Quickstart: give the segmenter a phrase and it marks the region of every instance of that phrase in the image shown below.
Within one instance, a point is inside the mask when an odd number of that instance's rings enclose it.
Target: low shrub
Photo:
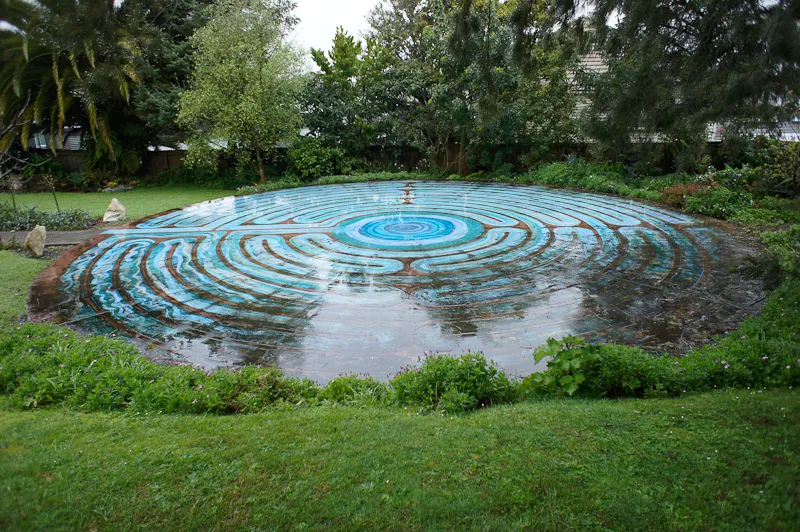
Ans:
[[[407,172],[376,172],[351,175],[338,175],[326,176],[309,183],[304,182],[295,177],[287,177],[282,180],[242,187],[238,189],[241,194],[250,194],[274,191],[284,189],[296,188],[309,185],[325,185],[351,183],[359,183],[379,181],[406,180],[428,180],[432,178],[430,174]]]
[[[602,192],[614,192],[624,185],[624,179],[618,169],[609,165],[589,163],[581,161],[570,161],[561,163],[553,163],[540,166],[536,171],[520,176],[521,181],[528,181],[543,184],[586,189]]]
[[[747,320],[735,331],[714,344],[699,348],[680,358],[655,356],[633,347],[609,344],[587,345],[579,338],[552,339],[534,353],[537,361],[549,356],[548,369],[516,383],[479,354],[469,353],[458,358],[444,355],[429,355],[418,366],[405,368],[392,379],[389,387],[373,379],[353,375],[338,377],[322,389],[310,380],[287,377],[273,367],[249,367],[208,372],[189,366],[162,366],[143,358],[133,346],[121,340],[103,336],[82,336],[54,324],[27,324],[6,328],[0,336],[0,392],[8,395],[11,403],[23,408],[59,404],[86,411],[134,408],[139,411],[230,414],[256,412],[272,406],[336,403],[350,405],[384,405],[392,400],[400,406],[420,406],[425,411],[459,413],[528,396],[573,395],[587,397],[644,397],[728,387],[772,388],[800,385],[800,279],[790,278],[772,295],[760,314]]]
[[[301,404],[313,400],[317,393],[317,386],[309,380],[290,378],[273,368],[247,367],[236,371],[225,369],[208,372],[189,366],[160,366],[146,359],[130,344],[118,339],[102,336],[80,336],[65,328],[50,324],[28,324],[6,329],[0,340],[0,391],[10,395],[12,402],[18,406],[31,407],[59,404],[86,411],[116,409],[131,406],[141,410],[196,413],[207,412],[216,413],[253,412],[278,403]]]
[[[746,257],[744,271],[753,277],[762,279],[766,288],[770,290],[774,289],[790,278],[800,279],[800,224],[795,224],[784,229],[775,231],[765,231],[760,234],[764,248],[762,253],[754,257]]]
[[[335,403],[349,405],[372,406],[386,403],[388,396],[388,386],[368,376],[360,377],[356,375],[343,375],[329,382],[320,392],[317,397],[320,401],[329,401]]]
[[[317,185],[339,184],[350,183],[375,182],[379,181],[430,180],[436,178],[430,174],[414,172],[399,171],[401,172],[373,172],[350,175],[335,175],[323,177],[311,183]]]
[[[800,144],[793,142],[785,142],[768,138],[763,135],[756,139],[748,153],[749,162],[761,172],[757,185],[760,190],[787,195],[797,195],[800,191]]]
[[[84,229],[90,226],[96,221],[96,217],[88,211],[81,209],[72,209],[57,211],[41,211],[35,207],[19,207],[15,209],[11,203],[4,202],[0,204],[0,231],[25,231],[33,229],[37,225],[43,225],[49,230],[75,230]]]
[[[288,154],[290,171],[295,173],[304,180],[312,180],[341,171],[341,162],[343,155],[340,150],[325,147],[315,138],[302,138],[296,144],[289,148]]]
[[[514,400],[518,395],[518,386],[492,363],[488,362],[482,354],[468,353],[460,357],[439,354],[427,355],[419,366],[410,366],[405,368],[390,381],[396,402],[401,405],[416,405],[446,413],[456,413]]]
[[[730,217],[729,220],[742,225],[759,227],[762,226],[775,226],[787,224],[791,217],[786,216],[787,213],[770,209],[747,207],[740,210]]]
[[[640,177],[629,181],[629,184],[634,187],[650,191],[662,191],[667,188],[691,183],[693,182],[692,176],[685,173],[673,173],[660,176],[652,176]]]
[[[754,199],[753,206],[741,210],[732,216],[730,220],[743,225],[754,226],[772,226],[785,225],[795,223],[800,223],[800,205],[797,201],[793,201],[785,198],[779,198],[772,196],[765,196]]]
[[[550,356],[546,371],[532,374],[524,379],[521,386],[523,393],[537,395],[578,395],[592,397],[640,397],[656,395],[678,395],[681,390],[682,381],[676,361],[668,357],[649,354],[638,348],[612,344],[587,345],[581,338],[568,336],[560,340],[549,339],[547,343],[533,352],[536,362]]]
[[[800,305],[800,279],[789,279],[776,290],[758,315],[744,321],[737,330],[719,340],[717,344],[702,347],[691,352],[679,360],[685,373],[684,377],[686,389],[697,391],[723,387],[767,388],[800,385]]]
[[[699,183],[717,186],[721,186],[731,190],[740,191],[748,190],[755,185],[762,173],[760,169],[748,167],[746,165],[740,168],[734,168],[727,166],[721,170],[714,170],[713,167],[705,173],[698,176],[696,179]]]
[[[762,240],[765,247],[764,254],[767,260],[775,262],[778,268],[785,273],[796,277],[800,276],[800,242],[800,224],[795,224],[783,230],[775,231],[767,231],[762,234]]]
[[[713,186],[705,188],[695,195],[687,197],[685,204],[685,209],[689,212],[723,219],[727,219],[731,218],[741,211],[751,206],[753,202],[751,194],[747,192],[739,191],[735,191],[723,186]]]
[[[525,183],[549,185],[584,189],[590,191],[616,194],[654,201],[660,201],[661,197],[660,191],[643,186],[638,186],[638,182],[628,183],[632,180],[623,173],[624,168],[618,165],[589,163],[579,160],[558,163],[553,163],[540,166],[537,170],[520,175],[517,181]],[[663,182],[663,179],[643,180],[643,182],[656,181]]]
[[[669,186],[661,190],[662,201],[666,204],[678,208],[684,208],[686,204],[687,199],[691,196],[699,194],[705,187],[695,183],[690,183],[686,184],[679,184]]]
[[[192,167],[181,164],[177,167],[166,168],[155,178],[145,178],[146,183],[160,186],[167,185],[184,185],[232,190],[258,182],[259,176],[255,168],[250,165],[240,165],[233,168],[222,170],[213,167],[201,166]],[[269,176],[278,176],[278,171],[274,166],[265,165],[265,173]]]
[[[525,377],[520,387],[525,395],[573,395],[593,397],[640,397],[654,395],[676,395],[684,391],[706,391],[723,387],[758,388],[791,387],[800,384],[800,279],[789,279],[772,295],[760,314],[743,322],[739,328],[713,345],[704,346],[677,358],[651,355],[637,348],[611,344],[586,345],[582,339],[568,336],[559,341],[551,339],[534,353],[537,361],[549,356],[548,370]]]
[[[277,181],[275,181],[244,186],[238,189],[238,192],[245,195],[265,192],[269,192],[278,190],[296,188],[306,185],[298,179],[293,177],[287,177]]]

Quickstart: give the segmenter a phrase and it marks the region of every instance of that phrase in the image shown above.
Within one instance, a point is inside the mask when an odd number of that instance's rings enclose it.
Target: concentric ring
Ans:
[[[333,234],[339,241],[355,246],[379,250],[390,249],[418,251],[449,247],[475,239],[484,232],[484,226],[472,219],[450,214],[444,215],[432,213],[406,213],[401,211],[393,214],[359,217],[344,222],[333,230]]]
[[[148,348],[147,352],[181,358],[208,366],[248,363],[276,363],[289,373],[326,380],[342,372],[366,372],[382,377],[413,361],[425,350],[481,350],[507,369],[525,373],[534,369],[530,351],[548,337],[569,333],[635,343],[652,348],[686,347],[699,338],[723,331],[755,307],[745,308],[759,288],[728,273],[745,250],[731,242],[724,229],[674,211],[620,198],[533,186],[405,181],[309,187],[206,202],[104,232],[89,244],[64,255],[44,272],[31,291],[29,310],[34,319],[52,318],[92,332],[122,332]]]

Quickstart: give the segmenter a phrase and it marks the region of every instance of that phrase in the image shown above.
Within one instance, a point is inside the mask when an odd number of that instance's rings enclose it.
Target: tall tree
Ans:
[[[381,4],[370,16],[371,36],[383,49],[390,51],[395,59],[384,78],[392,81],[390,98],[395,103],[389,114],[394,117],[395,137],[408,140],[409,144],[429,154],[432,164],[466,173],[468,164],[494,168],[514,159],[513,154],[535,148],[539,153],[546,150],[545,144],[569,139],[572,132],[572,102],[566,81],[567,70],[558,52],[528,51],[536,63],[529,61],[524,69],[513,58],[513,34],[511,22],[517,2],[498,2],[494,0],[455,1],[431,0],[390,0]]]
[[[188,87],[193,65],[193,50],[189,38],[207,22],[210,0],[126,0],[126,2],[136,4],[148,25],[152,28],[152,39],[143,52],[144,65],[141,70],[141,83],[137,84],[132,93],[131,99],[136,115],[142,122],[146,130],[148,140],[154,145],[163,145],[175,147],[185,138],[185,132],[176,124],[181,93]]]
[[[265,180],[264,161],[281,143],[297,136],[301,123],[299,98],[303,87],[303,55],[287,41],[287,36],[298,20],[291,14],[296,4],[284,0],[220,0],[212,6],[210,22],[195,33],[191,40],[196,49],[195,72],[189,88],[180,97],[179,123],[191,133],[188,141],[190,161],[208,163],[221,151],[235,155],[239,161],[255,163],[261,179]]]
[[[137,170],[141,155],[150,144],[176,145],[185,135],[175,124],[180,91],[186,87],[192,67],[192,50],[188,38],[206,22],[205,9],[211,0],[128,0],[113,3],[99,0],[44,0],[37,2],[22,0],[4,0],[0,5],[0,19],[7,23],[0,30],[0,105],[8,107],[20,106],[23,95],[30,93],[34,97],[27,109],[26,127],[21,130],[22,145],[26,145],[31,129],[50,130],[53,149],[59,146],[64,126],[79,126],[89,133],[86,137],[86,162],[89,167],[125,174]]]
[[[605,57],[607,72],[593,72],[583,81],[594,90],[586,121],[586,132],[611,154],[618,153],[641,141],[664,140],[680,151],[695,150],[705,144],[705,133],[708,123],[723,123],[730,130],[748,130],[755,126],[772,126],[797,114],[800,95],[800,2],[796,0],[586,0],[557,0],[554,5],[561,32],[573,30]],[[517,32],[521,42],[528,31],[524,23],[527,4],[522,4]],[[593,30],[585,33],[584,26]]]
[[[2,16],[9,26],[0,32],[0,48],[4,61],[0,77],[0,99],[3,105],[13,106],[21,102],[24,94],[33,93],[33,103],[27,110],[31,119],[21,133],[24,146],[32,126],[48,126],[54,146],[58,146],[64,126],[77,125],[87,128],[94,140],[92,155],[110,160],[117,171],[138,169],[138,153],[124,150],[121,136],[142,137],[139,132],[125,128],[132,89],[140,80],[139,71],[142,64],[142,50],[151,35],[138,10],[126,3],[118,5],[102,0],[43,0],[36,3],[20,1],[7,3]]]
[[[337,28],[332,47],[327,54],[321,50],[311,49],[311,57],[320,71],[309,76],[304,96],[305,123],[312,135],[318,137],[326,146],[338,148],[352,156],[358,155],[375,140],[369,121],[365,117],[364,101],[360,91],[360,81],[363,62],[362,57],[363,50],[361,42],[349,35],[341,28]]]

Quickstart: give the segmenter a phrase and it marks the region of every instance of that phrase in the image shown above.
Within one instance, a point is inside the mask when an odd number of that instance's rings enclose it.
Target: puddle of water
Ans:
[[[729,329],[757,309],[761,286],[732,272],[749,249],[735,242],[722,226],[650,205],[619,198],[543,187],[461,183],[386,182],[312,187],[209,201],[111,230],[63,256],[44,272],[32,289],[28,308],[33,319],[53,319],[89,332],[115,332],[131,338],[156,360],[170,358],[210,367],[243,364],[276,364],[288,373],[326,381],[341,373],[358,372],[385,378],[429,351],[451,352],[482,351],[509,372],[523,375],[542,368],[535,366],[530,352],[548,338],[578,333],[594,341],[611,340],[658,350],[683,351]]]

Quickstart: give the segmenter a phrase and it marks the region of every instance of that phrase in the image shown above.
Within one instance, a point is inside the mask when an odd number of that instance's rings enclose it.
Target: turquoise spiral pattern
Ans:
[[[581,332],[597,339],[635,339],[637,306],[676,294],[689,294],[703,284],[725,244],[718,231],[684,214],[626,199],[536,186],[405,181],[310,187],[209,201],[106,232],[59,273],[56,287],[60,319],[95,332],[117,331],[150,348],[206,366],[248,363],[276,363],[289,372],[325,380],[341,372],[358,371],[384,376],[411,362],[426,349],[453,351],[481,349],[507,369],[525,371],[532,365],[530,351],[550,336]]]

